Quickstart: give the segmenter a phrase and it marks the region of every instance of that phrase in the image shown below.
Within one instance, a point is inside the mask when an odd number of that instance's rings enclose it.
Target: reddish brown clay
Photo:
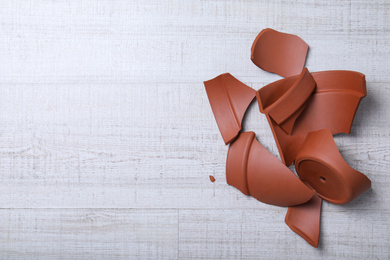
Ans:
[[[263,30],[262,30],[256,38],[251,49],[251,59],[255,65],[266,71],[272,72],[284,77],[296,75],[300,73],[304,66],[308,49],[308,45],[300,38],[298,36],[279,32],[268,28]]]
[[[320,227],[320,220],[322,199],[316,193],[309,201],[301,205],[290,207],[288,209],[285,219],[286,224],[295,232],[307,241],[311,245],[317,248],[319,239]]]
[[[331,132],[327,129],[321,130],[309,133],[296,157],[295,165],[297,172],[301,179],[309,184],[318,194],[323,199],[332,203],[339,204],[346,204],[371,187],[371,181],[363,174],[350,167],[341,156],[335,143]]]
[[[209,175],[209,178],[211,182],[215,182],[215,177],[211,175]]]
[[[265,203],[280,206],[289,206],[301,204],[307,202],[313,196],[314,191],[310,189],[295,176],[285,165],[269,152],[256,140],[254,132],[242,132],[239,136],[230,146],[228,152],[226,166],[226,171],[227,183],[235,187],[245,194],[250,195]]]
[[[315,90],[311,96],[307,98],[307,94],[311,87],[308,72],[304,70],[301,74],[283,79],[270,84],[258,90],[256,94],[259,105],[260,111],[266,115],[272,131],[283,163],[288,166],[292,164],[308,132],[315,131],[322,129],[330,129],[333,135],[342,132],[349,133],[352,125],[355,114],[361,99],[366,96],[366,91],[365,76],[361,73],[350,71],[331,71],[315,72],[311,74],[316,84]],[[269,107],[271,107],[280,100],[284,100],[288,93],[295,88],[303,90],[301,91],[296,91],[296,96],[290,102],[295,105],[291,106],[292,110],[297,109],[290,112],[291,116],[288,121],[283,122],[279,125],[269,113]],[[298,107],[304,100],[304,106]],[[306,77],[305,81],[301,80]]]
[[[241,122],[247,108],[256,95],[256,91],[244,84],[235,78],[229,73],[225,73],[213,79],[204,82],[205,87],[212,110],[225,144],[229,143],[236,138],[241,128]]]
[[[270,84],[258,91],[258,100],[261,113],[266,113],[272,120],[276,124],[288,134],[291,134],[295,121],[301,113],[306,105],[309,98],[313,93],[316,84],[313,78],[306,67],[298,77],[291,77],[284,80],[274,82]]]

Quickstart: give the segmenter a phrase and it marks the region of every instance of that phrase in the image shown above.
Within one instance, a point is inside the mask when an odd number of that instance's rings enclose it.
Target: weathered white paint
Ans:
[[[386,1],[240,1],[87,1],[18,1],[0,2],[0,221],[0,255],[4,258],[166,258],[203,258],[226,259],[230,258],[353,259],[390,258],[389,226],[390,222],[390,105],[390,2]],[[338,135],[335,140],[345,159],[355,168],[367,174],[373,182],[373,188],[349,205],[337,206],[324,203],[322,218],[320,249],[312,248],[284,224],[285,208],[272,207],[247,197],[226,184],[224,173],[227,148],[223,143],[209,105],[202,82],[227,71],[242,81],[256,89],[281,77],[257,69],[249,59],[251,44],[260,30],[268,27],[299,35],[311,46],[306,66],[312,71],[338,69],[356,70],[366,74],[368,95],[361,103],[350,135]],[[253,130],[262,144],[277,156],[277,149],[265,118],[258,112],[257,103],[252,103],[245,118],[244,130]],[[210,183],[209,174],[216,176],[216,182]]]

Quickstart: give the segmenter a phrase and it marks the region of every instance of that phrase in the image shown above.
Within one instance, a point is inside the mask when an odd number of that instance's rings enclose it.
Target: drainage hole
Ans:
[[[327,181],[325,177],[321,176],[320,179],[321,182],[326,183],[326,181]]]

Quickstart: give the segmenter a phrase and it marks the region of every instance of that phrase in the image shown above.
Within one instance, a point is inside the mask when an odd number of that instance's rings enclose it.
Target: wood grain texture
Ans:
[[[0,235],[0,242],[1,258],[6,259],[23,258],[27,259],[46,258],[51,258],[80,259],[78,258],[99,259],[115,258],[124,259],[134,258],[169,259],[175,258],[177,254],[178,224],[178,217],[177,210],[133,210],[111,209],[3,209],[0,212],[0,218],[3,225]]]
[[[0,2],[0,221],[0,257],[10,259],[75,258],[82,259],[117,258],[122,259],[141,258],[277,259],[390,259],[389,237],[390,219],[390,105],[390,1],[362,1],[256,1],[188,1],[170,0],[163,3],[156,0],[136,1],[70,1],[16,0]],[[255,36],[266,27],[301,36],[311,46],[306,64],[310,71],[342,69],[359,71],[366,75],[368,96],[362,100],[350,135],[336,135],[335,140],[346,162],[372,179],[372,189],[348,205],[340,206],[324,203],[319,250],[312,248],[284,224],[285,208],[271,207],[246,196],[226,184],[225,163],[227,150],[218,131],[202,82],[227,71],[243,82],[257,89],[281,77],[262,71],[250,61],[250,49]],[[257,138],[271,153],[278,156],[277,149],[265,117],[259,113],[257,103],[253,102],[246,113],[243,127],[245,131],[255,131]],[[217,180],[211,184],[208,175],[213,175]]]

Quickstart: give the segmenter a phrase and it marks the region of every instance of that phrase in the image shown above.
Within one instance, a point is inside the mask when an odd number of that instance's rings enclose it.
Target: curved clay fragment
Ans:
[[[280,206],[291,206],[301,204],[306,202],[314,195],[314,191],[309,188],[280,161],[270,153],[256,140],[254,132],[244,132],[230,145],[227,157],[226,170],[227,183],[237,188],[246,195],[250,195],[263,202],[268,204]]]
[[[309,46],[299,37],[295,35],[283,33],[282,33],[269,28],[262,30],[256,38],[251,49],[251,60],[255,65],[264,70],[275,73],[283,77],[287,77],[299,74],[303,68],[305,63],[307,53]]]
[[[258,99],[260,110],[261,112],[266,114],[281,128],[288,134],[291,134],[295,121],[304,109],[309,98],[312,94],[315,88],[316,83],[307,68],[305,68],[298,77],[292,77],[272,83],[264,87],[257,92]],[[283,89],[287,87],[289,89]],[[281,89],[285,90],[281,91]]]
[[[229,73],[225,73],[213,79],[204,82],[205,87],[212,110],[225,144],[229,143],[236,138],[241,128],[241,122],[247,108],[255,96],[256,91],[244,84],[235,78]]]
[[[285,222],[290,228],[292,230],[303,238],[311,245],[316,248],[318,247],[319,236],[320,230],[320,224],[321,208],[322,200],[316,193],[309,201],[301,205],[289,207],[285,218]]]
[[[358,196],[371,187],[371,181],[363,174],[350,167],[341,156],[335,143],[331,132],[327,129],[321,130],[309,133],[296,157],[295,165],[297,172],[301,179],[309,184],[318,194],[321,198],[332,203],[339,204],[346,204]]]
[[[309,87],[303,84],[297,86],[303,91],[296,93],[303,96],[299,100],[307,100],[306,106],[299,108],[291,118],[296,119],[291,132],[284,126],[277,123],[269,114],[267,108],[274,103],[279,102],[292,88],[296,87],[302,76],[308,77],[307,74],[298,75],[280,80],[270,84],[258,90],[256,94],[259,105],[260,111],[266,115],[272,131],[283,163],[288,166],[292,164],[306,137],[307,133],[323,129],[329,129],[333,134],[342,133],[349,133],[352,125],[355,114],[361,99],[366,96],[366,87],[365,76],[360,73],[352,71],[325,71],[311,73],[316,85],[315,90],[311,96],[307,98],[307,90]]]

